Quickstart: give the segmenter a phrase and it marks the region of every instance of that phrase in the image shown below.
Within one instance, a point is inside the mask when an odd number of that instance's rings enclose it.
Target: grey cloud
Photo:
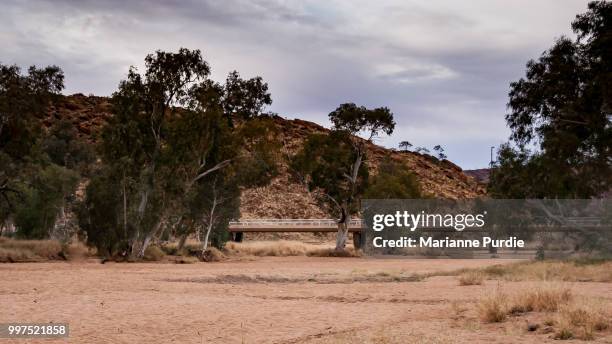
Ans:
[[[487,0],[426,2],[395,0],[379,2],[363,1],[199,0],[174,1],[148,0],[38,0],[24,1],[10,0],[4,2],[0,18],[0,39],[5,47],[0,54],[1,63],[34,64],[58,64],[64,69],[67,79],[67,91],[110,95],[130,65],[141,66],[145,55],[158,49],[174,50],[182,46],[201,49],[211,64],[214,78],[223,79],[228,71],[237,69],[245,76],[261,75],[269,83],[274,101],[271,110],[288,117],[300,117],[328,125],[327,114],[339,104],[350,101],[369,106],[389,106],[396,115],[398,128],[392,137],[379,139],[381,143],[392,147],[405,138],[418,146],[440,144],[446,147],[449,157],[464,167],[472,168],[486,166],[488,162],[488,146],[498,144],[507,138],[508,132],[503,119],[509,82],[522,76],[525,62],[551,45],[554,37],[569,33],[569,24],[575,14],[586,9],[583,0],[529,2],[525,0],[491,2]],[[537,15],[547,8],[547,17]],[[525,10],[527,4],[535,10]]]

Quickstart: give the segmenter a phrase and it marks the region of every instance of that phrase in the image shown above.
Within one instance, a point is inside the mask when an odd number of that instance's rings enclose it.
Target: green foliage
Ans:
[[[79,179],[79,175],[75,172],[56,165],[48,165],[39,171],[29,187],[24,187],[22,201],[18,204],[15,215],[15,224],[17,228],[17,236],[22,238],[35,239],[39,239],[48,238],[51,233],[60,209],[65,206],[66,199],[73,194]]]
[[[609,189],[612,182],[612,136],[611,113],[612,95],[610,85],[612,81],[612,46],[611,42],[612,22],[612,4],[605,1],[594,1],[589,4],[589,11],[576,17],[572,27],[577,36],[575,42],[566,37],[560,39],[536,61],[532,60],[527,63],[526,77],[512,83],[509,98],[510,113],[505,116],[512,133],[511,138],[518,148],[503,146],[499,153],[497,166],[492,174],[490,185],[496,197],[549,197],[588,198]],[[526,146],[536,144],[540,147],[535,153],[528,152]]]
[[[67,120],[60,120],[53,124],[48,133],[42,142],[43,149],[53,163],[67,168],[83,170],[95,161],[95,154],[91,145],[78,138],[77,130],[71,122]]]
[[[306,182],[310,190],[315,191],[320,190],[323,194],[319,199],[323,205],[327,206],[332,212],[338,211],[337,207],[346,204],[348,213],[355,213],[358,209],[358,204],[354,202],[355,196],[362,194],[367,187],[369,174],[366,163],[360,164],[354,182],[350,177],[353,172],[354,164],[359,154],[352,145],[352,138],[345,131],[333,131],[329,135],[321,134],[313,134],[308,137],[301,151],[295,155],[291,162],[292,170],[297,171]]]
[[[362,198],[375,199],[417,199],[422,197],[419,183],[414,174],[403,165],[389,160],[382,162],[378,168],[378,174],[372,178],[371,182],[364,194]]]
[[[399,146],[400,150],[405,151],[409,151],[413,145],[408,141],[401,141],[399,144]]]
[[[328,134],[314,134],[309,136],[301,149],[292,159],[290,163],[291,170],[316,195],[321,204],[327,207],[331,213],[337,213],[339,221],[339,230],[336,243],[336,250],[344,250],[348,229],[346,225],[347,219],[358,211],[360,199],[368,185],[368,168],[366,160],[366,145],[376,136],[381,133],[391,134],[395,126],[393,115],[388,108],[379,108],[371,110],[349,103],[340,106],[329,114],[329,118],[334,125],[332,131]],[[358,134],[365,135],[367,139],[357,138]]]
[[[79,174],[71,169],[78,164],[91,162],[92,158],[85,158],[86,147],[77,144],[75,134],[66,127],[65,123],[60,123],[46,133],[42,121],[45,117],[48,104],[53,101],[63,88],[63,73],[58,67],[52,66],[41,69],[30,67],[26,75],[22,75],[19,67],[0,65],[0,222],[13,222],[17,229],[17,236],[22,238],[43,239],[53,234],[57,218],[66,208],[79,180]]]
[[[447,155],[443,152],[445,152],[444,148],[440,145],[437,145],[433,147],[433,150],[437,152],[437,156],[439,160],[442,160],[447,159]]]
[[[274,146],[269,143],[274,136],[271,125],[258,117],[264,105],[270,103],[267,87],[260,78],[241,80],[237,72],[231,73],[225,88],[209,79],[210,69],[198,50],[181,49],[176,53],[158,51],[145,59],[146,72],[142,75],[132,68],[112,99],[114,115],[103,130],[100,148],[103,166],[110,172],[105,182],[119,195],[111,198],[119,202],[119,208],[107,205],[107,191],[100,188],[87,189],[92,195],[82,217],[89,219],[88,231],[112,231],[109,235],[94,236],[91,244],[106,247],[108,252],[115,252],[117,247],[128,246],[129,254],[142,257],[148,243],[168,226],[177,235],[185,235],[207,226],[206,215],[210,211],[214,220],[213,228],[224,231],[223,222],[238,216],[240,188],[265,185],[276,172]],[[114,214],[106,219],[98,214],[86,215],[96,211],[97,202],[106,212]],[[232,121],[235,117],[248,120],[235,127]],[[112,226],[121,226],[123,234],[118,236]],[[217,241],[224,236],[213,233],[212,238]],[[102,221],[101,226],[96,226],[96,221]]]
[[[6,220],[15,210],[16,205],[25,197],[20,192],[28,183],[28,179],[35,175],[38,167],[37,161],[40,157],[40,153],[36,146],[42,134],[42,125],[40,118],[44,117],[46,107],[49,101],[63,89],[63,72],[59,68],[54,66],[38,69],[33,66],[29,68],[27,75],[22,75],[19,67],[0,65],[0,221]]]
[[[361,106],[357,106],[353,103],[342,104],[335,110],[329,114],[329,119],[333,124],[335,130],[343,130],[355,135],[359,133],[365,133],[370,139],[381,133],[389,135],[393,132],[395,125],[393,115],[388,108],[384,107],[376,108],[371,110]]]
[[[247,80],[241,79],[237,71],[232,71],[228,76],[223,91],[223,109],[230,125],[233,126],[233,118],[245,120],[258,117],[264,108],[272,103],[271,95],[268,91],[268,84],[264,83],[261,77],[257,77]]]
[[[124,227],[122,223],[122,211],[121,206],[123,202],[121,193],[116,191],[121,189],[121,184],[107,171],[101,170],[90,181],[87,187],[84,201],[80,203],[77,212],[79,226],[87,235],[87,244],[97,248],[98,254],[105,256],[113,256],[118,254],[127,252],[128,241],[133,231],[133,226]]]

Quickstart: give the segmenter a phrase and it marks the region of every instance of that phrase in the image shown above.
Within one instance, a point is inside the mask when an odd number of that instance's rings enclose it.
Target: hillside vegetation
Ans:
[[[475,197],[485,194],[485,188],[463,172],[459,167],[447,160],[440,161],[430,155],[411,152],[390,150],[373,144],[368,144],[368,154],[374,174],[377,165],[387,156],[397,163],[403,164],[416,175],[424,193],[434,197],[458,199]],[[243,218],[320,218],[329,216],[318,206],[316,201],[307,191],[304,186],[292,180],[285,164],[282,163],[278,174],[268,186],[246,190],[241,194],[241,214]],[[76,94],[61,98],[50,106],[48,118],[44,121],[48,127],[56,121],[64,119],[71,121],[78,130],[80,136],[93,143],[97,142],[100,129],[112,115],[109,98]],[[328,132],[326,128],[314,123],[298,119],[290,120],[275,115],[273,122],[278,128],[279,138],[283,145],[282,151],[286,155],[294,155],[309,134]]]

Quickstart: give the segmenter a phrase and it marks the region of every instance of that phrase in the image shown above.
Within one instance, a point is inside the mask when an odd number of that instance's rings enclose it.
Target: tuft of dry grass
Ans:
[[[512,281],[524,281],[528,280],[551,281],[586,282],[612,282],[612,261],[594,261],[590,265],[576,261],[569,260],[567,261],[544,261],[499,265],[491,266],[480,270],[487,276],[491,278],[497,278]]]
[[[162,260],[165,256],[165,252],[159,247],[154,245],[150,245],[145,250],[143,259],[147,261],[158,261]]]
[[[508,307],[507,302],[507,295],[498,290],[493,294],[489,295],[482,299],[478,305],[478,313],[480,318],[483,322],[490,323],[494,323],[501,322],[505,320],[507,316]]]
[[[36,259],[35,255],[31,251],[22,249],[8,248],[0,247],[0,263],[13,262],[24,262],[35,261]]]
[[[508,315],[515,315],[530,312],[556,312],[563,306],[567,305],[574,298],[570,289],[556,286],[543,287],[535,288],[522,293],[519,293],[511,297],[499,291],[482,299],[479,304],[478,309],[481,320],[488,323],[504,321]]]
[[[18,240],[6,238],[2,238],[0,241],[0,262],[21,262],[45,260],[56,259],[63,259],[63,253],[62,246],[58,241],[50,240]]]
[[[602,331],[611,326],[610,314],[606,314],[606,309],[599,304],[597,304],[591,300],[583,299],[579,299],[574,302],[562,306],[558,309],[557,318],[555,322],[558,328],[554,335],[554,339],[570,339],[593,340],[596,332]]]
[[[224,260],[227,258],[221,251],[214,247],[209,247],[200,257],[202,261],[209,262],[216,262]]]
[[[333,248],[326,248],[310,250],[307,252],[307,256],[316,257],[361,257],[361,251],[356,250],[352,247],[347,247],[342,251],[338,251]]]
[[[458,278],[460,287],[461,286],[482,285],[483,282],[485,278],[485,274],[480,271],[470,271],[460,275]]]
[[[348,247],[345,251],[335,251],[331,246],[325,245],[314,245],[296,241],[279,240],[277,241],[260,241],[244,243],[228,242],[225,246],[224,250],[227,255],[232,256],[306,256],[329,257],[355,257],[360,255],[360,252]]]
[[[191,264],[196,263],[200,261],[198,258],[189,256],[179,256],[175,258],[174,261],[177,264]]]
[[[66,245],[63,249],[66,259],[74,261],[77,260],[82,260],[86,258],[91,255],[89,248],[81,242],[74,242]]]
[[[515,295],[508,311],[513,314],[517,314],[535,311],[536,312],[555,312],[563,305],[567,304],[572,300],[573,296],[570,289],[556,286],[535,288],[519,294]]]

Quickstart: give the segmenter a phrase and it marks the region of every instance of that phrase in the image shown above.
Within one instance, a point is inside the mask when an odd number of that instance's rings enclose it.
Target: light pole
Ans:
[[[490,166],[492,167],[494,162],[493,159],[493,153],[495,146],[491,146],[490,149]]]

